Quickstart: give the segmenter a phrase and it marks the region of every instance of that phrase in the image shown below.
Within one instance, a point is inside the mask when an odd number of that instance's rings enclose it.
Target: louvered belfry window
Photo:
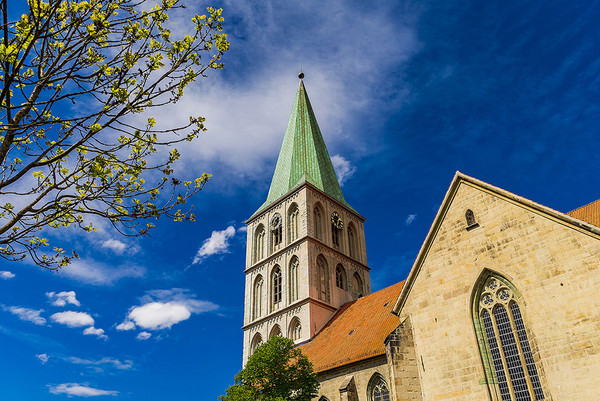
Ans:
[[[484,341],[482,350],[487,356],[482,359],[490,362],[488,369],[493,377],[490,384],[492,393],[498,395],[497,399],[504,401],[536,401],[545,399],[524,324],[516,295],[506,281],[497,276],[490,276],[486,281],[478,296],[475,300],[474,310],[477,314],[479,334]]]

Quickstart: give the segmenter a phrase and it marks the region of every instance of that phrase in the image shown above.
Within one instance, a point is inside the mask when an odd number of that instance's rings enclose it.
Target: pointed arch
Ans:
[[[288,212],[288,243],[292,242],[299,238],[299,210],[298,206],[295,202],[289,207]]]
[[[329,275],[329,270],[327,262],[323,255],[319,255],[317,258],[318,285],[319,291],[319,299],[330,303]]]
[[[280,249],[282,245],[283,241],[283,221],[282,217],[279,213],[275,213],[272,217],[269,224],[270,230],[270,252],[272,253]]]
[[[358,237],[356,228],[354,224],[350,222],[347,229],[348,243],[348,253],[351,258],[358,259],[360,254]]]
[[[298,273],[299,267],[299,260],[297,256],[293,256],[290,261],[289,265],[288,278],[288,283],[289,303],[293,302],[299,299],[299,286],[298,279],[299,271]]]
[[[362,279],[358,273],[356,271],[353,276],[353,288],[355,292],[359,293],[359,297],[362,297],[364,294],[364,288]]]
[[[288,330],[288,336],[291,340],[296,341],[302,338],[302,327],[300,321],[298,317],[295,317],[291,319]]]
[[[258,318],[262,316],[262,310],[263,288],[263,280],[262,275],[258,275],[254,280],[252,296],[252,320],[256,320]]]
[[[338,264],[336,268],[336,285],[338,288],[346,290],[347,288],[347,279],[345,270],[342,264]]]
[[[370,379],[367,388],[367,399],[370,401],[390,401],[390,393],[386,382],[382,375],[378,373],[374,373]]]
[[[270,287],[271,293],[271,310],[275,310],[280,306],[282,299],[282,275],[281,268],[276,264],[271,273],[271,283]]]
[[[277,336],[281,336],[282,334],[280,326],[277,324],[275,324],[271,330],[269,335],[269,339]]]
[[[261,260],[265,257],[265,228],[263,224],[259,224],[255,230],[254,234],[253,243],[254,243],[253,250],[253,263],[256,263]]]
[[[325,230],[324,219],[324,212],[321,205],[318,201],[313,208],[313,214],[314,234],[315,238],[320,239],[318,240],[324,241],[324,234]]]
[[[545,400],[538,369],[535,360],[538,356],[533,354],[529,338],[519,304],[522,303],[520,294],[512,283],[500,274],[484,269],[474,288],[472,296],[472,309],[474,325],[490,392],[495,399],[504,401]]]
[[[261,335],[259,334],[261,333],[256,333],[252,339],[250,347],[250,354],[253,354],[256,350],[259,347],[263,344],[263,340]]]

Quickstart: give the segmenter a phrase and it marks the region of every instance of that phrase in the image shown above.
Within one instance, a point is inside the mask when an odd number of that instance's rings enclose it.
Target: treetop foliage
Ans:
[[[178,23],[176,32],[172,34],[169,15],[184,7],[179,0],[160,0],[156,2],[143,0],[28,0],[27,9],[18,21],[7,22],[7,0],[3,4],[3,36],[0,40],[0,78],[4,83],[0,98],[0,257],[9,260],[21,260],[29,255],[37,265],[56,270],[78,256],[55,246],[49,251],[49,240],[39,231],[73,225],[87,231],[94,231],[93,219],[105,219],[123,235],[145,235],[154,224],[141,221],[165,215],[177,221],[195,220],[191,210],[181,210],[180,206],[203,187],[210,175],[205,173],[195,179],[181,180],[172,177],[173,165],[180,156],[175,144],[194,140],[204,129],[204,117],[194,116],[174,127],[162,127],[160,116],[149,114],[153,109],[179,100],[187,86],[210,70],[223,69],[222,57],[229,47],[226,33],[222,32],[222,10],[208,7],[206,14],[192,16],[186,35],[178,32],[186,27]]]
[[[226,395],[218,398],[222,401],[248,401],[252,400],[271,401],[310,401],[317,393],[319,386],[317,375],[313,371],[312,365],[306,356],[301,353],[300,349],[295,348],[292,340],[279,336],[275,336],[259,347],[255,351],[249,358],[245,367],[235,376],[235,384],[226,389]]]

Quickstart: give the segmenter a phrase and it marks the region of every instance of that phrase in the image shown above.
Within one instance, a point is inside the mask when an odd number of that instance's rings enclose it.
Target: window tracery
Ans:
[[[380,374],[375,373],[370,380],[367,388],[368,396],[369,401],[390,401],[390,394],[386,382]]]
[[[282,229],[283,223],[281,215],[279,213],[275,213],[272,218],[270,223],[271,241],[271,252],[277,251],[281,246],[283,239],[283,233]]]
[[[500,395],[499,399],[503,401],[512,401],[541,400],[545,399],[540,380],[519,306],[517,294],[511,284],[502,277],[495,275],[489,275],[478,290],[473,302],[474,319],[477,333],[480,338],[481,351],[483,355],[490,355],[483,361],[491,361],[486,370],[491,392]]]
[[[259,347],[263,344],[263,340],[261,335],[259,334],[261,333],[256,333],[252,340],[250,350],[250,354],[253,354],[256,350]]]

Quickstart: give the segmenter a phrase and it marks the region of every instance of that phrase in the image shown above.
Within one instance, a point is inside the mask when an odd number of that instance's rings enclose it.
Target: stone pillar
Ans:
[[[423,399],[420,385],[418,360],[415,350],[410,319],[406,318],[385,340],[386,354],[391,381],[390,382],[392,399],[399,401],[420,401]]]

